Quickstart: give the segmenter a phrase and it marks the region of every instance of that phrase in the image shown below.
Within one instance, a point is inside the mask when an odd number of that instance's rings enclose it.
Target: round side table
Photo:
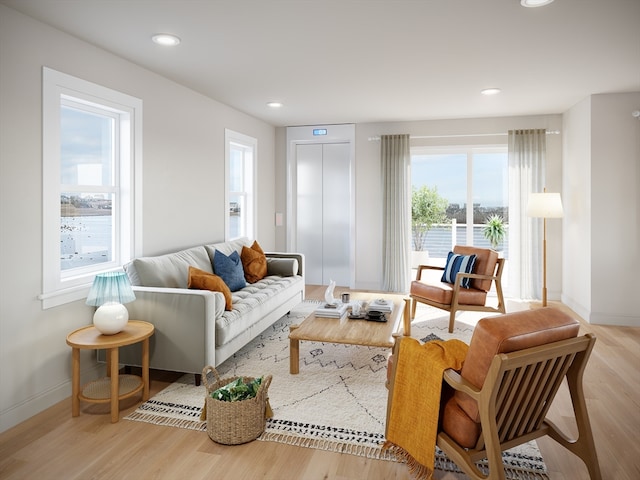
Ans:
[[[123,331],[113,335],[103,335],[92,325],[75,330],[68,335],[66,341],[68,345],[72,347],[72,417],[80,416],[80,400],[92,403],[105,403],[110,402],[111,422],[116,423],[119,419],[119,400],[129,398],[142,390],[142,402],[149,399],[149,338],[154,334],[154,327],[152,323],[136,320],[129,320]],[[80,388],[80,353],[81,349],[106,349],[107,377],[89,383]],[[119,375],[118,347],[134,344],[142,341],[142,376],[130,375]]]

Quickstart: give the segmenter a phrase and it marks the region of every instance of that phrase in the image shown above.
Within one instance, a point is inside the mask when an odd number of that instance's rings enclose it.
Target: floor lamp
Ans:
[[[543,276],[542,299],[542,307],[547,306],[546,264],[546,218],[562,218],[563,212],[561,198],[559,193],[548,193],[545,188],[543,193],[533,193],[530,195],[527,209],[527,215],[531,217],[543,218]]]

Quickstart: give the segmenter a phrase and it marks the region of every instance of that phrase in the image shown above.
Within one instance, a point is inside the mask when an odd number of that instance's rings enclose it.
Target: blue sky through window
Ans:
[[[464,206],[467,201],[467,153],[455,153],[453,154],[416,154],[412,155],[411,169],[412,185],[418,187],[425,185],[437,188],[438,193],[452,203]],[[508,174],[507,157],[506,153],[474,153],[473,172],[473,203],[480,203],[482,207],[491,207],[508,206]]]

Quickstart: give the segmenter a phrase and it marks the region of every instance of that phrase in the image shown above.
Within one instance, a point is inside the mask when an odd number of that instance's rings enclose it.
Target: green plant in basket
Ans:
[[[240,377],[224,386],[219,388],[211,393],[211,397],[218,400],[232,402],[246,400],[256,396],[262,381],[262,377],[257,378],[245,383],[242,377]]]

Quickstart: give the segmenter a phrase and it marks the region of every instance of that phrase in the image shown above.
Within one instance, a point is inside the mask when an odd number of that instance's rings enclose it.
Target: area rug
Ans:
[[[300,342],[300,374],[294,375],[289,374],[289,325],[300,322],[317,306],[317,302],[305,301],[270,327],[254,340],[217,368],[218,374],[223,378],[239,375],[255,377],[269,374],[273,377],[268,396],[275,416],[268,420],[265,431],[258,439],[338,452],[391,461],[396,461],[390,453],[381,451],[384,438],[387,398],[387,390],[385,386],[388,349],[316,342]],[[206,423],[199,420],[205,397],[205,386],[194,386],[194,375],[185,375],[142,405],[125,419],[196,430],[206,432]],[[448,316],[441,311],[427,306],[419,306],[412,328],[412,337],[424,340],[457,338],[469,343],[478,316],[458,317],[453,335],[448,333]],[[505,452],[504,459],[509,471],[507,479],[547,479],[546,468],[534,441],[524,446]],[[453,472],[460,471],[442,452],[436,451],[436,469]]]

